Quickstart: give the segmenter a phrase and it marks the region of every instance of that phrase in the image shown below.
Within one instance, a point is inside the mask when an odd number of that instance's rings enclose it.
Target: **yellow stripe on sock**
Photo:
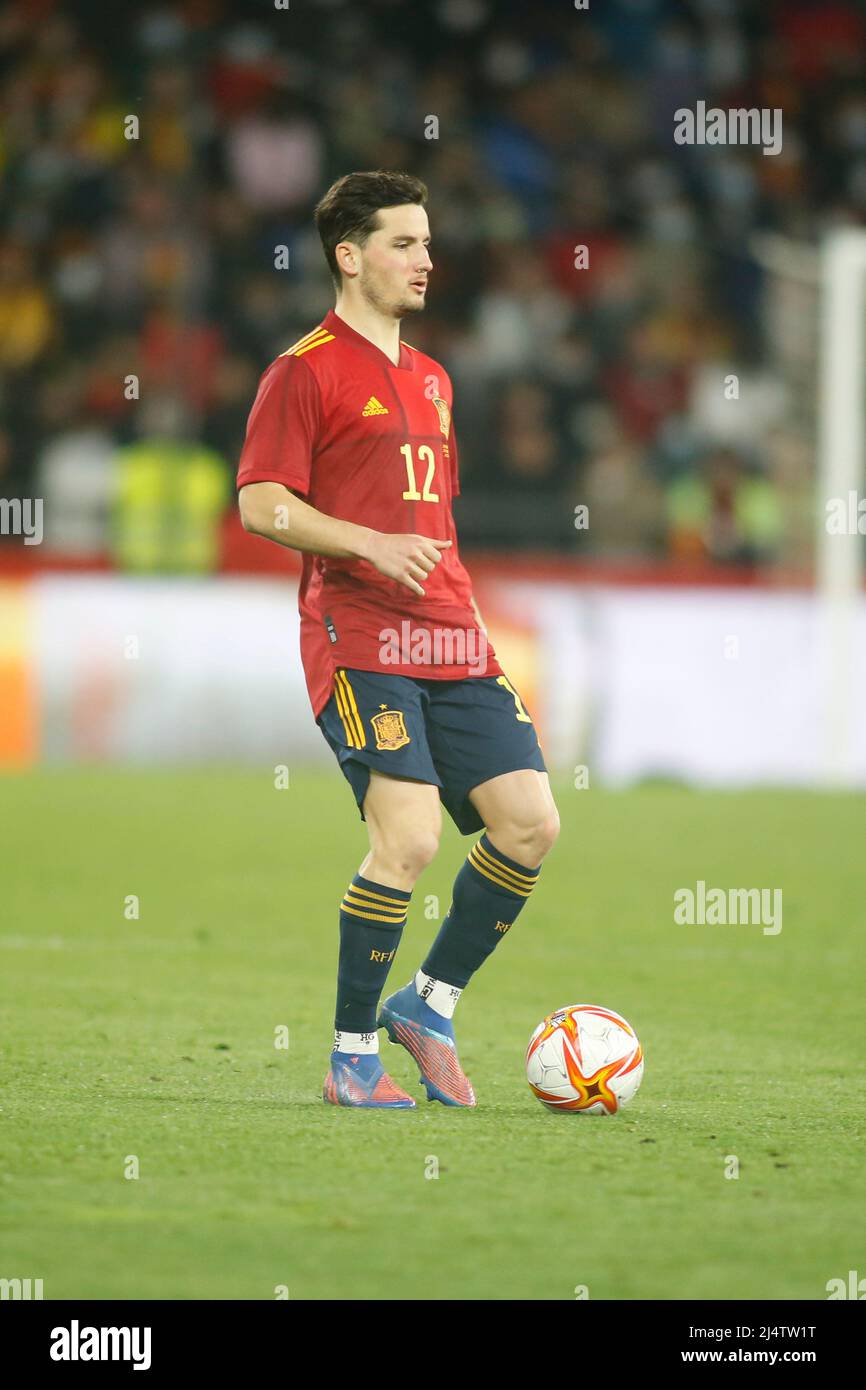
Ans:
[[[476,871],[501,886],[518,895],[525,897],[529,897],[533,889],[519,887],[498,873],[490,870],[474,855],[474,851],[470,851],[469,859]]]
[[[392,918],[381,916],[375,913],[361,911],[344,903],[342,906],[342,910],[350,914],[367,920],[378,921],[391,926],[400,925],[399,921]]]
[[[505,878],[500,878],[498,873],[492,873],[474,860],[470,853],[471,865],[492,882],[498,884],[500,888],[506,888],[511,892],[516,892],[518,898],[529,898],[532,891],[531,888],[517,888]]]
[[[492,856],[479,840],[473,848],[472,853],[477,855],[488,867],[495,870],[506,877],[513,880],[516,888],[527,888],[531,890],[535,885],[537,880],[537,874],[525,874],[511,868]]]
[[[343,897],[343,905],[348,906],[353,906],[381,914],[384,918],[402,918],[406,916],[407,908],[405,904],[400,907],[392,907],[370,902],[365,899],[356,897],[350,892]]]
[[[480,839],[473,848],[491,866],[495,867],[500,871],[522,881],[526,886],[534,886],[537,879],[537,873],[527,872],[515,869],[505,864],[488,851]]]
[[[398,905],[404,908],[408,907],[408,900],[390,897],[384,894],[380,894],[356,884],[352,884],[348,891],[370,898],[389,905]]]

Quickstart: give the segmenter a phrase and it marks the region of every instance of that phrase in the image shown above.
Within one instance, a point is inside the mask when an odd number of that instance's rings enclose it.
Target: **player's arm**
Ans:
[[[420,596],[424,596],[423,582],[441,558],[440,551],[452,545],[451,540],[439,540],[415,534],[386,533],[320,512],[283,485],[272,480],[246,484],[239,490],[239,505],[242,522],[246,530],[293,549],[332,558],[358,558],[368,561],[381,573],[401,583]]]

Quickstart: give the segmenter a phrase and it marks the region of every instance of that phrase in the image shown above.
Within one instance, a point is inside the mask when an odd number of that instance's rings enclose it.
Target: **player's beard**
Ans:
[[[384,317],[391,317],[398,320],[409,314],[422,311],[425,306],[424,299],[414,295],[396,299],[377,278],[366,270],[362,268],[358,284],[361,295],[374,310]]]

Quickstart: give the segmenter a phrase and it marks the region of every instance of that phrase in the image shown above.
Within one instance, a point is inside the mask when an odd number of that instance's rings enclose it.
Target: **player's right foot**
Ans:
[[[472,1085],[462,1070],[457,1055],[452,1021],[437,1013],[418,994],[413,981],[383,1002],[376,1026],[386,1029],[391,1042],[403,1045],[416,1062],[429,1100],[437,1100],[448,1106],[475,1107],[476,1101]]]
[[[398,1087],[382,1066],[377,1054],[353,1054],[334,1051],[331,1055],[331,1064],[323,1085],[323,1100],[330,1104],[359,1108],[405,1109],[417,1107],[414,1099]]]

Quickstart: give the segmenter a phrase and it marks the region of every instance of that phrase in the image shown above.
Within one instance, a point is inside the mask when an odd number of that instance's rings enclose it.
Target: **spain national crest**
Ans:
[[[448,403],[439,396],[433,398],[433,403],[439,416],[440,425],[440,429],[443,436],[447,441],[450,429],[451,412]]]
[[[409,743],[410,738],[406,730],[403,711],[387,710],[372,716],[371,721],[376,737],[376,749],[381,750],[395,750]]]

